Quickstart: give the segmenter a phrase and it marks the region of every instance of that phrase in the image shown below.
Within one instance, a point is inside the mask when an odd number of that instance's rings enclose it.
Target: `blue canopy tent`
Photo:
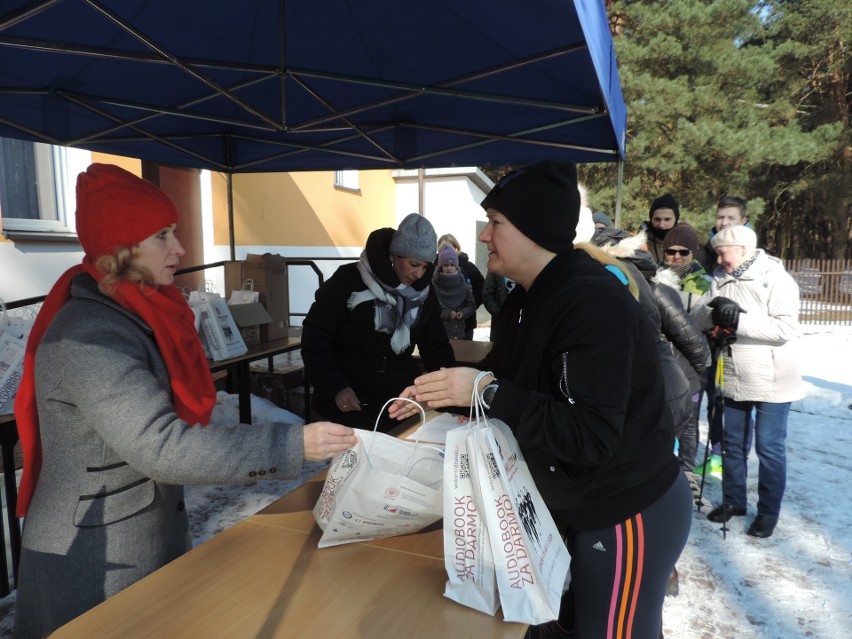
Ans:
[[[230,174],[241,172],[433,167],[519,164],[551,158],[581,162],[620,161],[624,155],[626,114],[603,0],[412,0],[403,4],[369,0],[5,0],[0,11],[0,136],[124,155],[178,167],[205,168]]]

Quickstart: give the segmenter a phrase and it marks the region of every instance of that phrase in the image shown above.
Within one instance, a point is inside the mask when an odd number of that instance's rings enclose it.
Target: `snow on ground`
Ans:
[[[721,501],[721,482],[713,478],[707,485],[707,503],[694,517],[690,540],[678,564],[680,587],[679,596],[667,598],[664,613],[665,639],[785,639],[805,637],[824,639],[847,639],[852,636],[852,530],[849,513],[852,506],[852,491],[849,480],[852,462],[852,329],[802,326],[800,341],[802,372],[807,385],[807,397],[793,405],[788,422],[788,481],[779,524],[772,538],[761,540],[744,534],[756,511],[757,458],[752,452],[749,465],[749,511],[746,517],[732,519],[725,539],[720,530],[721,526],[708,521],[704,515]],[[702,420],[702,439],[706,438],[706,420]]]
[[[718,479],[709,478],[705,490],[705,505],[695,514],[690,539],[677,566],[680,578],[679,594],[666,600],[664,612],[665,639],[849,639],[852,635],[852,496],[849,479],[852,469],[852,328],[802,326],[801,335],[802,372],[807,385],[807,397],[793,405],[788,424],[788,481],[780,522],[772,538],[761,540],[744,534],[756,511],[757,459],[752,453],[749,469],[749,512],[746,517],[732,519],[725,539],[718,525],[706,520],[705,514],[721,500],[721,487]],[[251,485],[188,487],[187,504],[193,538],[197,544],[264,507],[323,468],[323,464],[308,465],[299,482],[259,482]],[[13,621],[15,592],[0,601],[0,636],[10,636]],[[702,441],[706,438],[706,419],[702,419]]]

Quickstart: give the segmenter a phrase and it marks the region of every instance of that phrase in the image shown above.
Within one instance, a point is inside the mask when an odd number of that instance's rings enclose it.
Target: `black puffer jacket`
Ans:
[[[674,438],[672,419],[665,406],[664,391],[655,341],[656,331],[637,302],[617,278],[582,250],[556,256],[541,272],[528,291],[517,285],[498,314],[499,334],[492,351],[478,367],[495,372],[500,384],[488,414],[506,422],[516,435],[539,491],[559,524],[567,528],[599,528],[616,525],[656,501],[672,485],[680,471],[673,452]]]
[[[366,288],[355,263],[351,263],[340,267],[316,292],[315,300],[304,321],[302,339],[302,354],[308,378],[321,398],[332,399],[339,391],[351,386],[362,402],[382,403],[413,383],[414,378],[420,373],[419,362],[412,357],[414,346],[418,347],[424,365],[428,371],[452,366],[456,363],[440,315],[440,307],[432,289],[429,293],[411,330],[411,345],[400,354],[395,353],[390,345],[391,335],[374,329],[374,301],[364,302],[349,311],[347,302],[352,293]],[[375,276],[390,286],[400,285],[391,265],[388,248],[395,229],[385,228],[370,233],[365,248],[371,268]],[[434,269],[431,265],[425,275],[413,284],[413,288],[421,290],[430,284]]]
[[[607,237],[618,244],[608,246],[603,240],[603,249],[619,259],[630,268],[640,290],[639,300],[658,332],[657,337],[659,355],[666,386],[666,399],[675,421],[676,433],[681,431],[693,409],[691,397],[700,391],[706,365],[709,359],[709,351],[706,339],[698,326],[684,308],[679,293],[669,286],[656,280],[657,266],[649,253],[640,248],[644,240],[642,235],[630,237],[627,233],[614,231]]]

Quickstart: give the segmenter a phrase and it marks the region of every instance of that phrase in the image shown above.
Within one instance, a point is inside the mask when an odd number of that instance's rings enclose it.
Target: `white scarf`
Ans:
[[[351,310],[360,304],[374,299],[374,330],[392,335],[390,344],[395,353],[399,354],[409,347],[411,342],[410,330],[416,321],[420,310],[429,293],[429,285],[420,291],[404,284],[395,287],[391,287],[378,280],[373,273],[365,250],[356,265],[367,290],[353,292],[347,302],[347,308]]]

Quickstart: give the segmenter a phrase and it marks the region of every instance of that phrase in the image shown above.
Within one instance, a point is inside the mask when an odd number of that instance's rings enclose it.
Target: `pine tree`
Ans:
[[[737,194],[749,200],[751,220],[755,221],[769,202],[768,227],[775,225],[778,200],[785,194],[809,190],[802,177],[802,167],[827,166],[843,147],[844,126],[836,117],[808,118],[802,116],[802,98],[793,88],[802,83],[800,61],[820,50],[819,46],[809,49],[798,41],[806,28],[827,30],[816,22],[793,21],[793,13],[779,5],[831,5],[827,2],[757,2],[750,0],[620,0],[608,4],[628,116],[627,158],[624,169],[623,228],[635,229],[648,215],[648,204],[661,193],[671,192],[681,201],[682,220],[692,223],[700,232],[711,225],[717,199],[724,194]],[[589,188],[592,208],[612,211],[615,197],[615,166],[588,165],[581,168],[581,178]],[[780,253],[794,245],[768,228],[764,236],[780,241]],[[822,16],[832,27],[842,12],[834,2],[834,17]]]

